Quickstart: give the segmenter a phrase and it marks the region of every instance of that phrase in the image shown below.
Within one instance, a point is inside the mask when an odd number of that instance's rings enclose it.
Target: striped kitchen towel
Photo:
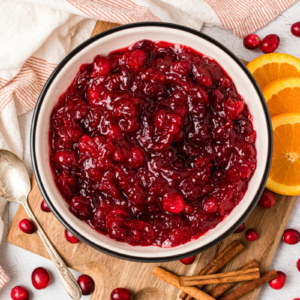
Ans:
[[[4,271],[0,265],[0,291],[10,280],[10,279]]]
[[[97,19],[121,24],[146,21],[171,22],[191,27],[200,30],[204,22],[226,28],[240,37],[247,35],[268,23],[288,7],[292,5],[297,0],[136,0],[12,0],[1,2],[0,11],[0,148],[12,151],[24,159],[30,171],[29,134],[31,115],[39,94],[48,77],[64,56],[74,48],[89,37]],[[4,272],[0,268],[0,290],[8,279]],[[4,231],[0,227],[0,235]]]

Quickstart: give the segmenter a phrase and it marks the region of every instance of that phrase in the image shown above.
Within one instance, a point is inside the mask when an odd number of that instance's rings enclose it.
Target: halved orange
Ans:
[[[271,117],[281,114],[288,113],[300,113],[300,77],[292,77],[290,78],[284,78],[276,80],[266,85],[262,90],[264,96],[267,103],[268,107]]]
[[[282,114],[272,118],[273,134],[274,138],[273,155],[271,168],[268,180],[266,186],[268,189],[276,193],[284,195],[300,195],[300,122],[300,113],[290,113],[288,114]]]
[[[281,78],[292,77],[300,77],[300,59],[297,58],[291,55],[280,53],[269,53],[271,54],[266,54],[259,57],[251,61],[247,66],[248,69],[255,79],[261,89],[265,87],[270,82]]]

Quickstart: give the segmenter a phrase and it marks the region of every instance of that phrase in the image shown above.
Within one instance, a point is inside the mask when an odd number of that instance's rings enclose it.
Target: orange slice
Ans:
[[[282,114],[272,118],[273,134],[274,138],[273,155],[271,168],[268,180],[266,186],[268,189],[276,193],[284,195],[300,195],[300,122],[300,113],[291,113],[289,114]]]
[[[265,87],[270,82],[281,78],[292,77],[300,77],[300,59],[297,58],[291,55],[279,53],[269,53],[271,54],[266,54],[259,57],[251,61],[247,66],[248,69],[255,79],[261,89]]]
[[[300,77],[294,77],[290,78],[285,78],[273,81],[265,86],[262,90],[263,93],[268,106],[271,117],[281,114],[286,113],[300,113]]]

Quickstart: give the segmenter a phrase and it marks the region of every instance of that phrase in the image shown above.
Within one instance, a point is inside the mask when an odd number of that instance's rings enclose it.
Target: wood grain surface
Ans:
[[[271,209],[265,210],[258,205],[245,222],[246,228],[255,228],[259,235],[259,239],[251,243],[247,242],[243,233],[230,235],[222,242],[210,249],[198,255],[194,263],[190,266],[186,266],[177,261],[166,263],[156,264],[138,263],[121,260],[104,254],[95,250],[81,242],[77,244],[69,244],[64,237],[64,228],[52,213],[44,213],[40,208],[42,197],[34,177],[32,177],[32,190],[29,196],[29,203],[37,218],[51,241],[68,265],[78,271],[89,275],[95,280],[95,291],[92,296],[91,300],[109,300],[111,291],[117,287],[124,287],[129,289],[134,293],[133,300],[178,300],[179,291],[175,288],[156,278],[151,273],[155,266],[159,265],[179,275],[194,275],[223,248],[236,238],[245,245],[245,250],[226,266],[222,271],[229,271],[237,269],[251,259],[255,259],[260,263],[262,272],[268,270],[275,254],[285,228],[298,197],[288,197],[276,195],[276,205]],[[37,234],[27,235],[21,232],[18,227],[19,221],[28,216],[20,205],[13,221],[7,237],[8,242],[49,259],[49,257]],[[116,24],[98,21],[92,34],[94,35],[107,29],[117,26]],[[252,300],[257,299],[260,289],[256,290],[241,298],[243,300]],[[59,299],[68,299],[67,293]]]

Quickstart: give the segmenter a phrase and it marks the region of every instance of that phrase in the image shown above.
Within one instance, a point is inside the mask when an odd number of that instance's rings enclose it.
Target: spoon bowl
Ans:
[[[21,203],[25,202],[29,193],[31,189],[31,185],[28,173],[26,168],[24,164],[18,156],[9,151],[1,149],[0,152],[0,195],[6,199],[11,202],[17,202]]]

